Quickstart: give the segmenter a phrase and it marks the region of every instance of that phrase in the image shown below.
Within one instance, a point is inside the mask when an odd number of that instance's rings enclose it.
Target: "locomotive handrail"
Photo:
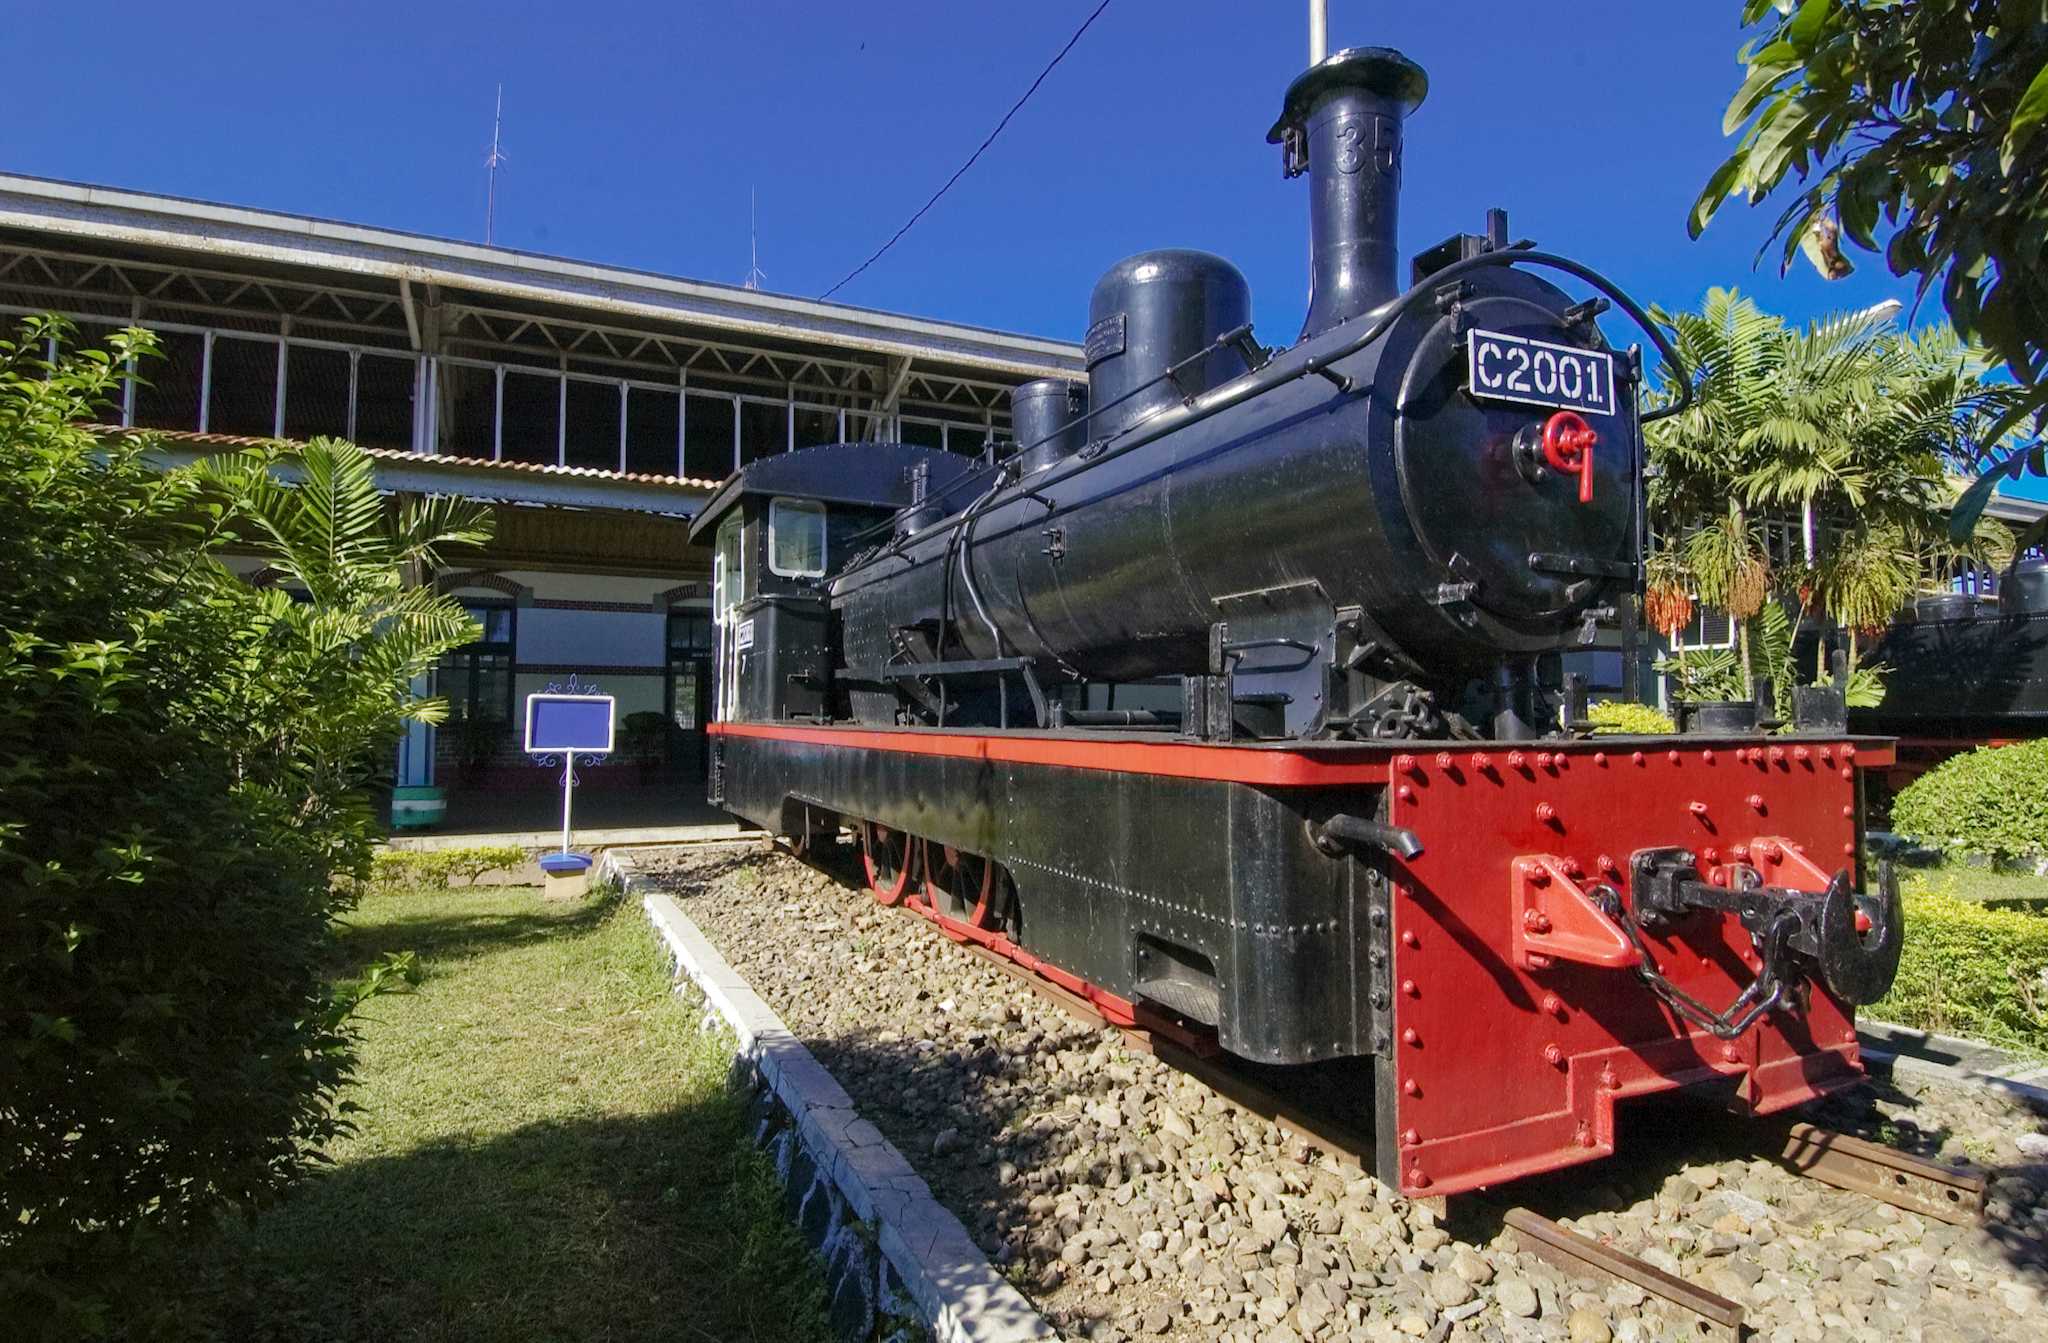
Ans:
[[[1433,295],[1445,282],[1486,268],[1526,263],[1565,271],[1608,296],[1650,337],[1660,356],[1674,373],[1681,392],[1678,401],[1640,416],[1640,423],[1649,423],[1690,408],[1694,394],[1679,353],[1647,313],[1614,283],[1590,267],[1562,255],[1521,248],[1484,253],[1443,267],[1389,302],[1366,330],[1329,353],[1306,358],[1300,366],[1274,370],[1274,360],[1246,374],[1254,383],[1240,388],[1224,385],[1232,394],[1183,404],[1184,417],[1168,410],[1125,431],[1136,437],[1098,454],[1091,461],[1101,461],[1154,439],[1162,430],[1183,427],[1297,377],[1317,375],[1381,338],[1415,301]],[[1247,332],[1242,328],[1232,331],[1112,401],[1093,407],[1032,444],[1020,445],[1020,452],[1043,444],[1171,378],[1177,370],[1241,340]]]

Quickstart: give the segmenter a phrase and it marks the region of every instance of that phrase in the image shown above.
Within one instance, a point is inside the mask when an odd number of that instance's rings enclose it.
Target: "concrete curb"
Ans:
[[[739,1061],[758,1079],[767,1115],[763,1131],[788,1189],[792,1215],[824,1256],[833,1285],[834,1324],[845,1333],[856,1312],[842,1300],[845,1280],[866,1276],[867,1309],[860,1313],[871,1330],[906,1304],[941,1343],[1024,1343],[1058,1337],[1030,1303],[994,1269],[961,1222],[934,1199],[927,1184],[873,1124],[859,1116],[853,1099],[712,945],[673,899],[635,871],[631,856],[612,851],[601,861],[599,872],[638,899],[682,975],[687,975],[738,1038]],[[879,1252],[879,1264],[859,1264],[868,1244]]]
[[[1859,1045],[1866,1060],[1888,1063],[1895,1072],[1999,1091],[2048,1112],[2048,1068],[2035,1061],[2022,1059],[1982,1042],[1935,1034],[1868,1018],[1858,1022]]]

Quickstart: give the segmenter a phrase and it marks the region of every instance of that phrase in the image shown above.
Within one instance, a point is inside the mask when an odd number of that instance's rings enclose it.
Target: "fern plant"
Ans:
[[[479,627],[460,604],[422,581],[448,547],[480,544],[491,535],[491,515],[483,505],[447,497],[412,497],[394,505],[377,487],[373,460],[360,447],[338,439],[318,438],[289,453],[279,445],[205,459],[191,470],[235,504],[227,524],[236,541],[279,574],[279,584],[263,593],[264,615],[273,624],[274,674],[327,702],[328,711],[315,720],[291,719],[292,747],[314,764],[306,783],[309,796],[342,794],[367,782],[363,743],[380,735],[393,719],[438,724],[447,718],[446,700],[392,692],[427,675],[443,653],[479,637]],[[294,601],[292,587],[310,600]]]

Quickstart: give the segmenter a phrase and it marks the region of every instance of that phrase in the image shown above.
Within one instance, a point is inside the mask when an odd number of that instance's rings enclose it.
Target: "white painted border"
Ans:
[[[1059,1337],[1027,1300],[994,1269],[957,1217],[934,1199],[928,1185],[872,1123],[860,1116],[850,1095],[731,966],[669,895],[655,889],[635,872],[630,857],[608,851],[598,870],[639,901],[682,975],[688,976],[737,1036],[739,1051],[796,1121],[799,1139],[847,1200],[855,1215],[876,1227],[878,1247],[904,1283],[939,1343],[1037,1343]]]
[[[560,754],[571,750],[585,754],[610,754],[614,749],[616,726],[616,708],[615,697],[607,694],[572,694],[539,691],[529,693],[526,699],[524,747],[526,753]],[[607,735],[603,748],[553,746],[547,745],[536,746],[534,740],[534,710],[538,702],[571,702],[575,701],[602,701],[608,706]]]

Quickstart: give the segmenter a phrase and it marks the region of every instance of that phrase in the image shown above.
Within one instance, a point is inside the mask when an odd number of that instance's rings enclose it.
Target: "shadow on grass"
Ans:
[[[475,907],[486,900],[503,902],[505,888],[481,887],[467,902],[468,888],[419,895],[419,912],[369,923],[352,918],[337,927],[333,954],[336,973],[353,973],[391,953],[413,951],[427,964],[466,958],[522,944],[555,941],[593,931],[618,908],[615,898],[596,898],[579,902],[571,908],[545,904],[536,892],[530,912],[513,913]]]
[[[399,1156],[355,1161],[316,1176],[284,1204],[224,1238],[193,1273],[190,1324],[197,1337],[230,1340],[429,1340],[632,1339],[789,1340],[824,1338],[822,1280],[798,1234],[785,1218],[767,1160],[748,1145],[740,1100],[724,1094],[659,1115],[538,1123],[483,1142],[435,1141]]]

